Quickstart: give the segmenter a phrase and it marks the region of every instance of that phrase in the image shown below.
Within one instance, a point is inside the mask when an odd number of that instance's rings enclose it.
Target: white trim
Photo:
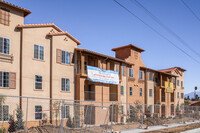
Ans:
[[[40,119],[35,119],[36,117],[36,111],[35,113],[36,106],[41,106],[42,107],[42,111],[43,111],[43,109],[42,105],[35,105],[34,108],[35,106],[34,111],[34,118],[36,121],[44,119],[43,118],[43,113],[44,112],[41,112],[42,115],[41,116],[42,118]]]
[[[4,120],[1,121],[0,119],[0,123],[3,122],[8,122],[10,118],[9,117],[10,112],[9,114],[10,108],[11,107],[7,104],[4,104],[0,106],[4,107],[2,106],[8,106],[8,121],[2,121]],[[0,108],[1,109],[2,109],[2,114],[0,114],[1,115],[2,115],[1,117],[3,118],[3,109],[4,108]]]
[[[44,52],[45,54],[44,50],[44,46],[40,45],[34,44],[33,50],[34,50],[33,56],[34,56],[33,58],[37,60],[41,60],[41,61],[45,60],[44,57]],[[40,47],[43,47],[43,59],[40,59]],[[35,58],[35,50],[35,46],[38,46],[38,52],[37,50],[38,54],[38,56],[37,54],[38,58]]]
[[[0,88],[9,88],[10,86],[10,72],[5,71],[0,71],[1,72],[2,72],[2,86],[0,86]],[[5,72],[8,73],[8,87],[4,87],[3,84],[3,80],[4,80],[3,76],[3,72],[4,74]]]
[[[35,75],[34,82],[34,87],[35,85],[34,90],[43,90],[43,80],[43,76],[39,75]],[[41,76],[42,77],[42,81],[40,82],[36,81],[36,76]],[[37,89],[36,87],[36,83],[41,83],[41,87],[42,87],[41,89]]]

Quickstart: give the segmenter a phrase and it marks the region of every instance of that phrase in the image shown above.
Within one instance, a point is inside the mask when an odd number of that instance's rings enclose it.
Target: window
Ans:
[[[70,64],[70,52],[64,51],[62,51],[62,63],[65,64]]]
[[[152,72],[149,72],[149,80],[153,80],[153,76]]]
[[[70,91],[70,80],[66,78],[62,78],[61,81],[61,90],[64,91]]]
[[[129,68],[129,77],[133,77],[133,69],[131,68]]]
[[[38,75],[35,75],[35,89],[42,89],[42,76]]]
[[[8,121],[9,119],[9,106],[7,105],[1,105],[0,108],[0,121]]]
[[[124,106],[122,104],[121,109],[121,114],[124,114]]]
[[[0,71],[0,87],[3,88],[9,88],[9,72],[4,72]]]
[[[35,43],[34,48],[34,57],[35,59],[44,60],[44,47],[42,46],[36,45]]]
[[[0,37],[0,53],[9,54],[10,46],[10,40],[9,39]]]
[[[121,95],[124,95],[124,86],[121,86]]]
[[[173,84],[175,87],[176,83],[176,78],[173,78]]]
[[[153,95],[153,90],[151,89],[149,89],[149,96],[152,97]]]
[[[179,86],[179,80],[177,80],[177,86]]]
[[[174,102],[174,93],[171,93],[171,102]]]
[[[124,66],[122,64],[122,74],[124,77]]]
[[[133,88],[132,87],[128,88],[131,89],[129,91],[129,95],[132,96],[133,94]]]
[[[181,99],[185,98],[184,97],[184,94],[182,92],[181,94]]]
[[[64,106],[62,106],[62,112],[63,110],[62,114],[62,118],[69,118],[70,116],[70,107],[66,105]]]
[[[41,105],[37,105],[36,107],[35,105],[35,120],[41,120],[42,118],[42,106]]]
[[[181,87],[183,87],[183,81],[181,81]]]
[[[139,79],[143,79],[143,72],[141,71],[139,71]]]
[[[140,88],[140,96],[142,96],[142,88]]]
[[[152,109],[153,109],[151,104],[150,106],[149,104],[148,110],[149,108],[149,113],[152,113],[153,112]],[[150,114],[150,115],[151,115],[152,114]]]
[[[177,92],[177,98],[179,98],[179,92]]]
[[[0,8],[0,23],[8,26],[10,22],[10,15],[9,12],[11,12],[5,9]]]

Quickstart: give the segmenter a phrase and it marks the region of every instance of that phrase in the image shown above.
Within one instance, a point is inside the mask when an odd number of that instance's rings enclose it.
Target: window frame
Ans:
[[[5,71],[0,71],[1,74],[2,72],[1,79],[2,80],[1,82],[2,86],[1,84],[0,88],[9,88],[10,86],[10,73]],[[8,82],[7,80],[8,86],[4,86],[5,79],[4,74],[4,73],[8,73]]]
[[[43,76],[40,75],[35,75],[35,90],[43,90],[43,82]],[[37,83],[41,83],[41,89],[39,88],[40,89],[36,88],[36,85]],[[37,81],[36,82],[36,77],[38,76],[42,78],[41,80],[42,80],[42,81]]]
[[[133,96],[133,87],[129,87],[129,96]]]
[[[124,107],[125,106],[121,105],[121,114],[124,114]]]
[[[177,92],[177,98],[179,98],[179,92]]]
[[[61,50],[61,63],[64,64],[70,64],[71,60],[71,55],[69,51],[67,51]],[[63,54],[64,54],[64,55],[63,56]],[[64,59],[63,60],[63,58],[64,58]]]
[[[183,81],[181,81],[181,87],[183,87]]]
[[[179,80],[177,80],[177,86],[181,85],[179,84]]]
[[[143,78],[143,71],[140,70],[139,73],[139,79],[142,80]]]
[[[152,81],[153,81],[153,73],[151,72],[149,72],[149,80]]]
[[[122,69],[122,76],[124,76],[124,65],[121,65]]]
[[[132,78],[133,78],[133,68],[129,68],[129,77]]]
[[[153,89],[149,89],[149,97],[153,97]],[[150,94],[150,92],[151,92],[151,93]]]
[[[140,89],[140,94],[139,92],[140,96],[142,96],[143,89],[141,87]]]
[[[44,50],[44,46],[39,45],[35,44],[34,45],[34,59],[40,60],[44,60]],[[35,47],[37,47],[37,57],[35,57],[36,53],[35,54],[36,50]],[[41,52],[43,55],[43,56],[41,56]],[[41,51],[41,49],[42,49],[42,50]],[[42,57],[42,58],[41,59],[41,57]]]
[[[69,105],[64,105],[64,113],[63,114],[61,113],[61,118],[63,118],[63,119],[69,119],[70,118],[70,106]],[[67,108],[66,107],[68,107],[69,110],[68,110],[68,112],[67,112],[67,110],[66,110]],[[63,108],[63,106],[62,107]],[[68,114],[67,114],[68,113]]]
[[[184,93],[181,93],[181,99],[184,99]]]
[[[0,37],[1,40],[2,38],[2,51],[0,51],[0,53],[8,55],[10,54],[10,39],[2,37]],[[7,47],[7,51],[6,49],[7,52],[5,52],[5,47],[6,43],[5,45],[5,40],[8,40],[8,43],[6,47]],[[1,44],[0,42],[0,46],[1,48]]]
[[[0,111],[1,109],[2,113],[0,113],[1,117],[0,122],[8,122],[10,118],[10,114],[9,116],[10,113],[9,114],[10,108],[8,104],[3,104],[0,106]],[[8,108],[8,114],[7,112],[8,117],[7,115],[8,120],[2,120],[4,119],[3,115],[4,116],[3,106],[7,106]],[[2,106],[2,107],[1,108],[1,106]]]
[[[63,92],[70,92],[70,79],[69,78],[61,78],[61,91],[63,91]],[[69,89],[67,90],[66,86],[67,87],[67,84],[66,84],[68,79],[69,84]],[[63,84],[63,80],[64,80],[64,84]],[[64,89],[63,88],[64,87]],[[63,85],[64,85],[64,86]]]
[[[35,105],[34,112],[34,119],[37,120],[42,120],[43,118],[43,109],[42,105]],[[36,110],[36,106],[40,106],[41,108],[41,112],[39,112],[37,113]],[[40,113],[38,114],[41,114],[41,119],[36,119],[36,114]]]

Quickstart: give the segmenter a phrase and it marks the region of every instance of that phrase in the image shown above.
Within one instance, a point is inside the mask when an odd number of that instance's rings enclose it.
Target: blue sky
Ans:
[[[32,14],[25,18],[25,24],[40,23],[54,23],[63,30],[67,31],[80,41],[82,44],[78,47],[89,49],[94,51],[112,56],[114,56],[114,52],[111,51],[112,48],[129,44],[133,44],[146,50],[146,51],[142,53],[142,59],[146,66],[155,69],[161,69],[175,66],[179,66],[187,70],[185,74],[185,93],[193,91],[195,86],[200,87],[199,77],[200,73],[200,64],[196,63],[165,40],[159,36],[123,9],[112,0],[6,0],[6,1],[28,9],[32,11]],[[200,37],[199,39],[200,31],[200,23],[179,0],[138,0],[140,2],[166,25],[169,27],[188,43],[193,49],[200,53]],[[200,57],[197,56],[178,41],[161,27],[147,15],[144,12],[144,11],[129,0],[117,0],[122,4],[128,8],[161,33],[195,58],[200,61]],[[195,12],[200,17],[200,0],[184,0]]]

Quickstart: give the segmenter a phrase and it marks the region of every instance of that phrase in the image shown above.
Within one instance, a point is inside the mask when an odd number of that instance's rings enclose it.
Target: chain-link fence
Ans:
[[[189,121],[199,120],[200,116],[200,107],[198,106],[175,105],[155,104],[150,105],[135,103],[126,103],[108,102],[86,101],[78,101],[62,99],[37,98],[33,97],[2,96],[0,97],[0,132],[5,131],[13,132],[18,131],[22,133],[26,132],[35,133],[41,132],[42,133],[64,133],[68,132],[73,133],[97,133],[127,130],[128,129],[140,128],[144,128],[150,126],[161,125],[165,125],[173,123],[185,123]]]

